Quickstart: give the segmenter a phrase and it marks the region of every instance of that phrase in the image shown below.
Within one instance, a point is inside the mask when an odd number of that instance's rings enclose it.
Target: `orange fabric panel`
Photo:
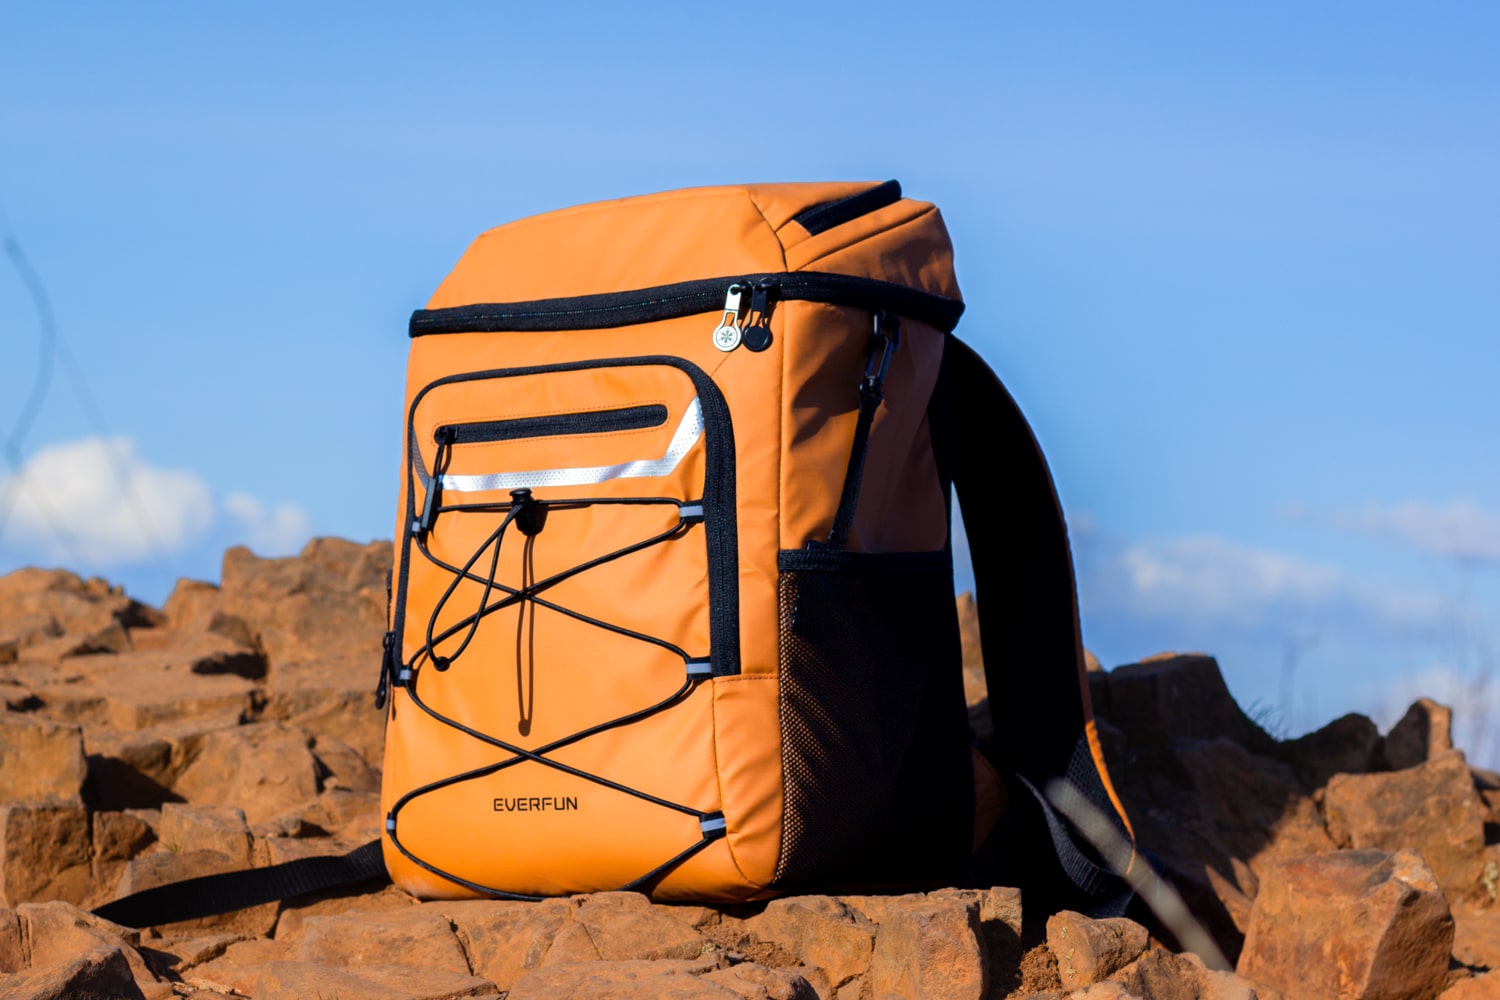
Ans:
[[[773,677],[747,674],[714,679],[715,710],[715,736],[718,749],[719,780],[728,833],[727,840],[745,880],[760,887],[770,883],[779,859],[783,806],[778,685]]]
[[[908,218],[899,214],[907,206],[920,203],[900,202],[878,212],[830,230],[787,250],[788,269],[849,274],[897,283],[953,299],[961,299],[953,268],[951,244],[939,211],[933,207]],[[856,239],[856,231],[862,230],[864,235]]]
[[[782,408],[781,548],[794,549],[827,538],[838,505],[857,421],[858,387],[868,361],[872,331],[869,312],[828,305],[794,302],[785,304],[790,323],[805,333],[788,339],[785,379],[788,397]],[[942,334],[915,322],[903,322],[901,344],[892,356],[883,401],[876,413],[849,547],[867,551],[929,551],[943,548],[946,498],[938,480],[926,412],[941,362]]]
[[[475,241],[429,302],[429,308],[486,302],[509,302],[624,291],[702,278],[783,270],[784,259],[776,236],[743,188],[704,188],[588,205],[528,218],[486,232]]]

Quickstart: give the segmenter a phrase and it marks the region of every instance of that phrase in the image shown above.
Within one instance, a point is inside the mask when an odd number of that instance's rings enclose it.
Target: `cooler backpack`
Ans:
[[[962,311],[945,225],[934,205],[904,198],[893,182],[747,185],[691,189],[575,207],[510,223],[480,235],[411,323],[390,613],[376,703],[387,714],[382,839],[342,859],[314,859],[150,890],[100,911],[127,924],[239,905],[383,872],[418,898],[533,898],[612,889],[640,890],[657,899],[731,903],[802,891],[900,891],[1007,876],[1077,908],[1117,912],[1129,891],[1040,791],[1059,780],[1079,792],[1128,844],[1129,825],[1110,784],[1089,708],[1066,530],[1045,463],[1018,408],[981,359],[952,333]],[[967,722],[953,581],[950,498],[957,489],[972,552],[994,740],[978,747]]]

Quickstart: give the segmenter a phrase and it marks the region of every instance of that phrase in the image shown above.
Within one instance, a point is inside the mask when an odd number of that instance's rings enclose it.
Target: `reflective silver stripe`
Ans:
[[[687,676],[690,678],[698,678],[712,676],[712,668],[710,660],[705,659],[703,660],[693,660],[687,661],[686,666]]]
[[[685,519],[702,518],[704,515],[704,506],[699,502],[698,504],[683,504],[679,506],[680,518]]]
[[[658,477],[672,473],[705,432],[701,404],[696,395],[687,406],[664,455],[659,459],[639,460],[608,466],[565,468],[477,475],[444,475],[440,481],[444,491],[466,492],[504,491],[525,488],[591,485],[615,479]],[[429,480],[419,449],[413,448],[414,466],[423,488],[427,488]]]
[[[700,827],[703,834],[707,834],[727,829],[726,819],[721,815],[719,816],[705,818],[700,821]]]

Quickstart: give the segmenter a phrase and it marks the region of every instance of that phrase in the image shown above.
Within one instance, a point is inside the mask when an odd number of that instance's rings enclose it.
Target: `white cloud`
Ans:
[[[237,492],[224,497],[223,509],[241,525],[245,543],[260,556],[277,556],[295,554],[312,535],[310,518],[306,511],[297,505],[284,503],[271,507],[249,494]]]
[[[200,540],[215,520],[211,490],[202,479],[189,471],[156,467],[143,460],[130,438],[92,438],[46,446],[35,453],[16,474],[0,480],[0,501],[11,511],[3,533],[7,546],[38,551],[53,560],[80,560],[93,566],[126,563],[180,551]]]
[[[231,493],[218,504],[209,485],[193,471],[155,466],[141,455],[134,441],[127,437],[92,437],[47,446],[35,452],[16,474],[0,475],[0,513],[7,513],[0,539],[8,564],[20,556],[42,559],[84,570],[171,559],[205,541],[246,542],[264,555],[295,551],[311,534],[309,517],[303,508],[287,503],[270,506],[246,493]]]
[[[1327,522],[1336,527],[1391,540],[1421,551],[1470,563],[1500,562],[1500,514],[1486,510],[1474,501],[1461,499],[1444,504],[1436,504],[1425,501],[1411,501],[1390,507],[1337,511],[1327,517]]]
[[[1140,617],[1241,625],[1297,620],[1336,613],[1411,628],[1452,616],[1451,605],[1430,594],[1353,576],[1337,566],[1311,561],[1289,553],[1250,547],[1217,536],[1201,535],[1116,545],[1091,541],[1081,576],[1087,611],[1115,611]]]

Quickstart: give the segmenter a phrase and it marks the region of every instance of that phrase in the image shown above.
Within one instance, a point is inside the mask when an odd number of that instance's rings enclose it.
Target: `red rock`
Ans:
[[[1446,990],[1440,995],[1442,1000],[1500,1000],[1500,972],[1489,972],[1485,974],[1462,980]]]
[[[1500,969],[1500,910],[1493,906],[1461,901],[1450,905],[1455,925],[1454,958],[1465,965],[1478,968]]]
[[[243,810],[229,806],[196,805],[183,803],[167,803],[162,806],[158,836],[164,848],[171,852],[211,851],[223,854],[240,867],[250,867],[252,841]]]
[[[1257,890],[1258,872],[1281,858],[1336,849],[1315,803],[1285,763],[1255,754],[1228,740],[1180,741],[1166,749],[1130,751],[1128,765],[1113,774],[1140,843],[1160,855],[1170,880],[1231,961],[1238,954],[1249,919],[1250,903]]]
[[[247,679],[231,674],[199,673],[193,669],[203,658],[193,651],[139,651],[110,657],[92,657],[80,674],[59,674],[50,679],[39,677],[32,687],[46,716],[79,725],[118,730],[142,729],[189,719],[199,720],[214,715],[234,723],[253,709],[255,685]],[[65,666],[78,671],[80,661],[66,661]]]
[[[1363,850],[1416,850],[1432,870],[1446,893],[1455,899],[1476,897],[1480,893],[1483,862],[1485,809],[1460,751],[1451,751],[1418,766],[1394,773],[1334,777],[1327,787],[1323,804],[1329,832],[1340,846]]]
[[[1047,943],[1057,960],[1059,976],[1065,989],[1078,989],[1101,981],[1143,955],[1149,942],[1149,934],[1145,927],[1126,918],[1092,919],[1072,911],[1062,911],[1050,917],[1046,923]]]
[[[1281,862],[1263,875],[1238,969],[1243,978],[1282,991],[1291,1000],[1340,997],[1356,1000],[1420,1000],[1437,996],[1445,982],[1454,931],[1453,920],[1433,874],[1413,852],[1343,851]]]
[[[218,962],[201,967],[184,977],[191,984],[200,984],[222,995],[226,987],[257,1000],[335,1000],[450,1000],[454,998],[483,996],[494,993],[494,985],[477,977],[438,970],[423,971],[404,966],[377,964],[345,969],[297,961],[274,960],[251,967],[244,967]]]
[[[724,968],[716,969],[705,974],[701,979],[705,982],[726,987],[743,997],[770,1000],[817,1000],[819,995],[805,978],[797,972],[788,969],[770,968],[752,963],[740,963]]]
[[[369,965],[401,965],[420,970],[428,970],[469,976],[470,966],[448,920],[435,910],[424,907],[408,907],[403,909],[380,911],[356,910],[333,916],[313,916],[305,918],[296,955],[297,961],[340,967],[360,968]]]
[[[793,973],[767,969],[761,974],[743,964],[722,971],[717,963],[704,961],[635,961],[592,962],[551,966],[528,972],[509,993],[506,1000],[741,1000],[748,997],[757,1000],[816,1000],[811,986]],[[734,971],[734,975],[710,979],[710,973]],[[774,993],[766,981],[777,984]]]
[[[157,624],[162,620],[160,614],[137,603],[102,579],[94,578],[87,581],[68,571],[24,568],[0,577],[0,635],[14,635],[37,622],[50,620],[53,634],[85,635],[99,631],[114,623],[130,626]]]
[[[384,715],[371,709],[370,689],[382,653],[381,638],[386,627],[386,578],[391,568],[392,548],[387,542],[363,546],[337,539],[314,539],[293,559],[260,559],[244,549],[232,549],[225,553],[218,607],[247,621],[268,659],[269,716],[304,726],[352,746],[369,761],[379,760],[383,743]]]
[[[1257,991],[1247,982],[1231,972],[1208,970],[1197,956],[1189,953],[1177,954],[1160,949],[1152,949],[1135,962],[1115,974],[1112,978],[1130,995],[1153,1000],[1257,1000]]]
[[[81,901],[90,889],[90,833],[88,816],[81,804],[57,802],[0,805],[0,905],[13,906],[23,902],[46,899]]]
[[[1131,748],[1165,747],[1175,740],[1213,741],[1224,738],[1252,750],[1269,750],[1275,743],[1242,712],[1229,693],[1215,659],[1201,654],[1163,654],[1141,662],[1118,667],[1107,674],[1108,696],[1106,718],[1114,726],[1127,734]]]
[[[234,805],[242,809],[250,824],[268,821],[310,802],[318,796],[317,764],[311,752],[312,737],[304,730],[279,723],[264,723],[212,731],[203,736],[196,757],[186,766],[173,784],[173,791],[194,803]]]
[[[147,997],[166,997],[172,995],[170,986],[160,981],[135,949],[140,943],[140,933],[110,923],[65,902],[21,904],[16,910],[28,956],[28,964],[33,968],[49,968],[64,967],[78,955],[100,950],[118,949],[126,958],[135,986]]]
[[[541,967],[558,932],[571,921],[573,906],[569,900],[556,899],[534,903],[483,900],[439,901],[424,905],[436,908],[451,920],[469,958],[473,972],[493,982],[499,990],[508,990],[528,971]]]
[[[0,802],[39,801],[55,799],[79,801],[87,772],[81,731],[77,726],[62,725],[28,715],[3,712],[0,716]]]
[[[318,764],[322,787],[326,789],[336,788],[354,792],[380,792],[380,773],[373,767],[356,750],[341,742],[328,736],[318,735],[311,750]]]
[[[126,955],[120,948],[95,950],[72,959],[66,966],[35,969],[14,975],[0,976],[0,994],[11,1000],[147,1000],[134,980]]]
[[[155,829],[139,809],[126,812],[96,812],[93,816],[92,842],[95,862],[106,861],[126,861],[136,856],[157,840]]]
[[[578,960],[575,955],[586,961],[590,956],[609,961],[671,959],[696,959],[705,953],[710,944],[681,914],[685,908],[655,906],[642,894],[631,892],[602,892],[576,898],[571,922],[560,931],[545,961],[548,966],[562,960]]]
[[[26,965],[25,952],[22,942],[21,927],[17,914],[12,908],[0,907],[0,974],[8,974],[22,971]]]
[[[980,923],[980,902],[957,895],[945,895],[891,897],[876,920],[878,925],[869,975],[873,995],[879,996],[886,993],[937,1000],[984,997],[988,984],[988,967],[985,943]],[[850,900],[857,907],[860,901]]]
[[[162,939],[153,937],[147,942],[152,954],[153,967],[169,978],[180,979],[188,971],[222,956],[229,947],[243,940],[240,935],[225,933],[195,937]]]
[[[807,968],[801,971],[821,997],[833,996],[867,971],[872,957],[876,927],[868,918],[839,901],[825,896],[800,896],[770,901],[761,913],[740,921],[727,921],[715,937],[718,944],[742,951],[759,961],[767,961],[761,956],[776,954],[775,948]]]
[[[1433,759],[1453,749],[1451,730],[1452,724],[1452,710],[1427,698],[1421,698],[1410,706],[1405,714],[1392,728],[1384,739],[1384,758],[1389,767],[1396,770],[1414,767]]]
[[[370,912],[408,909],[419,905],[416,899],[394,885],[388,884],[376,887],[346,888],[325,893],[302,896],[284,901],[274,932],[274,940],[290,947],[299,946],[306,920],[311,917],[335,916],[356,911]],[[467,954],[468,943],[461,941]],[[438,908],[437,912],[447,915],[444,910]],[[436,909],[437,904],[425,904]]]
[[[1382,739],[1375,723],[1363,715],[1349,714],[1329,723],[1317,731],[1281,744],[1279,756],[1288,761],[1304,786],[1309,789],[1321,788],[1336,774],[1363,774],[1380,769],[1382,762]]]

